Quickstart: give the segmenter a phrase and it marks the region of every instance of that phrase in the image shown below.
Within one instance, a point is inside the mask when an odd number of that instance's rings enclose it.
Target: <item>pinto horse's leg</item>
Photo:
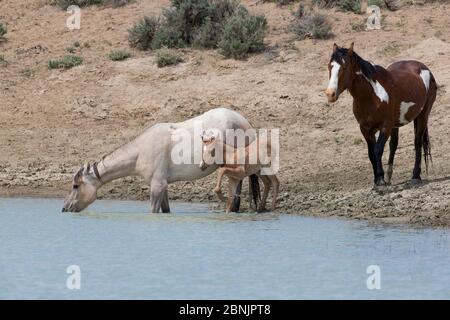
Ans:
[[[378,186],[385,186],[386,184],[385,180],[384,179],[384,172],[382,164],[382,158],[386,142],[389,138],[392,130],[392,128],[382,128],[380,131],[378,139],[375,145],[374,150],[376,162],[376,172],[375,185]]]
[[[399,129],[397,128],[393,128],[391,133],[390,144],[390,149],[387,172],[386,181],[387,184],[391,184],[391,180],[393,172],[393,166],[395,154],[398,146],[398,137]]]
[[[375,155],[374,151],[375,143],[376,143],[375,132],[360,125],[360,129],[366,141],[368,148],[368,155],[372,165],[374,177],[374,183],[376,183],[376,175],[377,171]]]

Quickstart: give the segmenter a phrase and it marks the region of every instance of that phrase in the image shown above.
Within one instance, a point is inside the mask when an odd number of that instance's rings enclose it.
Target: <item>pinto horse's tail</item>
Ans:
[[[249,176],[250,181],[249,179],[250,190],[253,202],[254,202],[256,210],[257,208],[258,210],[258,203],[261,199],[260,192],[260,188],[258,176],[255,174]]]
[[[431,148],[430,139],[428,131],[428,128],[426,128],[424,132],[423,141],[423,145],[424,157],[426,168],[426,172],[428,175],[428,166],[429,160],[432,164]]]

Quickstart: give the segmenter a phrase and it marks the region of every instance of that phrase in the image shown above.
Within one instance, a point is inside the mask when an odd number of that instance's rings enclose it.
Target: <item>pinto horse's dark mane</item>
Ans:
[[[365,77],[373,81],[373,77],[375,72],[375,66],[373,65],[369,62],[360,57],[357,53],[353,52],[352,56],[356,61],[356,63]],[[346,56],[348,52],[348,48],[339,48],[332,54],[331,61],[335,61],[340,62],[344,61],[344,57]]]

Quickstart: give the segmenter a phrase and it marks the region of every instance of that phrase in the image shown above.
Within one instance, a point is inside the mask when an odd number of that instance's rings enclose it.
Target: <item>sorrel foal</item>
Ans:
[[[430,112],[436,97],[437,85],[434,77],[429,68],[419,61],[409,60],[398,61],[385,68],[368,62],[353,51],[353,42],[348,49],[340,47],[334,44],[331,58],[328,65],[329,73],[329,83],[326,93],[329,102],[335,102],[341,93],[347,89],[353,97],[353,112],[368,146],[368,153],[373,169],[375,187],[383,186],[391,182],[394,158],[398,143],[398,128],[414,120],[415,144],[415,164],[411,181],[416,182],[421,180],[421,155],[423,147],[426,166],[429,155],[431,157],[428,129],[428,120]],[[382,157],[385,143],[391,137],[386,183],[382,164]],[[379,130],[378,140],[375,135]]]
[[[225,201],[221,188],[222,180],[224,175],[228,177],[229,181],[228,197],[227,201],[226,212],[229,213],[232,203],[232,196],[238,184],[246,177],[255,174],[263,181],[264,187],[263,195],[257,210],[259,212],[265,211],[265,206],[270,188],[272,187],[272,202],[271,211],[275,210],[277,197],[279,189],[279,181],[274,174],[264,174],[264,168],[269,168],[272,163],[273,151],[269,139],[259,137],[246,147],[234,147],[225,143],[213,135],[209,135],[205,133],[202,135],[203,147],[202,159],[200,167],[203,170],[214,163],[219,164],[217,183],[214,191],[220,200]]]

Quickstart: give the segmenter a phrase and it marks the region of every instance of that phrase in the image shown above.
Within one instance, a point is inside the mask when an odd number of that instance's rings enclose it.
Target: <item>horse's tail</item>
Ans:
[[[427,112],[429,113],[432,106],[435,101],[437,93],[438,87],[438,85],[434,76],[430,70],[430,78],[428,92],[428,96],[426,104]],[[426,168],[426,172],[428,175],[428,164],[430,163],[432,164],[431,146],[429,134],[428,129],[428,125],[425,129],[423,137],[423,147],[424,157]]]
[[[428,128],[426,128],[424,132],[423,141],[423,145],[424,157],[426,168],[426,172],[428,175],[428,165],[429,161],[432,163],[431,147],[429,134],[428,132]]]
[[[258,207],[258,203],[261,199],[260,190],[259,180],[257,175],[256,174],[252,174],[249,178],[249,186],[253,202],[254,202],[256,210]]]

